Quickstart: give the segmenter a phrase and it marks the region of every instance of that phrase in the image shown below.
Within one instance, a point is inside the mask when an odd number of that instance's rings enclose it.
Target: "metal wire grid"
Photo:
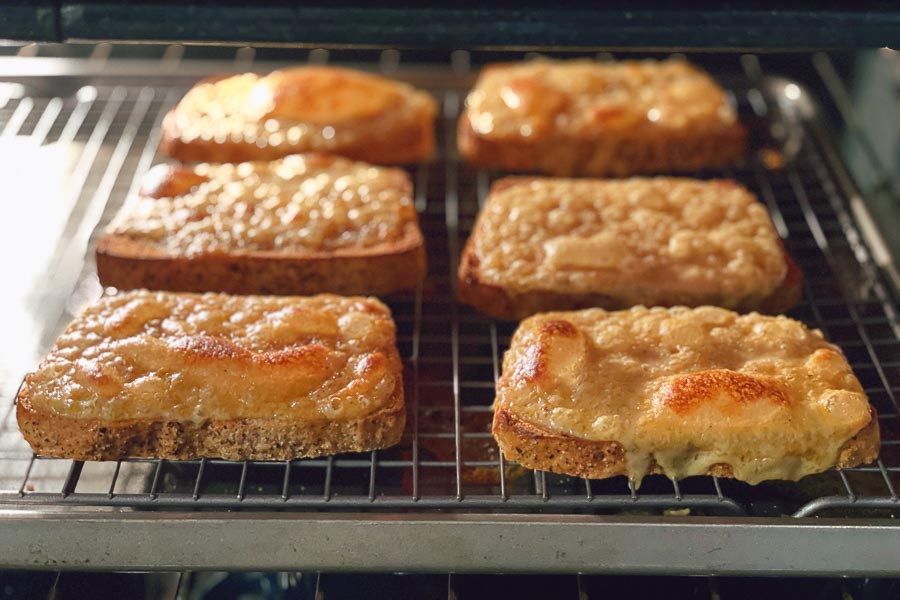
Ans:
[[[364,510],[447,508],[571,512],[690,510],[700,514],[832,514],[865,514],[866,508],[895,509],[900,468],[896,390],[900,380],[900,337],[895,298],[847,210],[849,193],[828,140],[806,120],[787,123],[804,133],[801,149],[784,169],[766,170],[756,161],[728,175],[745,183],[766,202],[790,252],[806,273],[804,303],[791,314],[818,328],[843,348],[879,412],[884,440],[881,458],[876,465],[811,477],[798,484],[773,483],[754,486],[702,476],[675,483],[657,475],[646,479],[639,493],[625,478],[591,481],[525,470],[504,462],[488,431],[494,383],[514,326],[488,319],[454,301],[457,259],[494,174],[469,169],[457,159],[454,128],[465,90],[451,85],[434,90],[444,108],[438,125],[439,157],[433,165],[415,167],[416,200],[429,250],[429,281],[414,294],[389,299],[398,325],[398,339],[408,379],[409,426],[401,446],[384,451],[278,463],[207,460],[174,462],[146,458],[98,464],[34,457],[18,434],[12,405],[14,373],[1,373],[4,397],[10,400],[0,423],[0,502],[24,505],[48,504],[161,508],[347,509]],[[90,250],[102,227],[136,186],[139,176],[156,160],[160,119],[185,90],[157,74],[145,87],[85,85],[66,97],[29,96],[22,87],[8,86],[0,136],[28,136],[37,143],[81,146],[68,177],[71,195],[63,200],[69,218],[47,273],[54,286],[40,289],[34,313],[41,318],[34,361],[49,345],[74,312],[101,293]],[[743,111],[767,124],[786,118],[763,90],[765,79],[754,57],[745,57],[741,63],[746,79],[733,92]],[[470,53],[455,52],[448,67],[453,75],[466,75],[470,69]],[[382,71],[397,72],[402,54],[389,49],[377,55]],[[253,54],[241,49],[233,67],[248,68]],[[310,62],[327,62],[327,50],[309,52]],[[167,60],[178,62],[180,52],[166,50]]]

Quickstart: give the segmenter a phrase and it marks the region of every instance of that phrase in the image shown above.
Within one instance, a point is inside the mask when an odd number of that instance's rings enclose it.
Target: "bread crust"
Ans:
[[[702,170],[727,168],[743,157],[746,151],[746,129],[739,123],[704,133],[703,137],[675,136],[625,136],[618,140],[593,140],[556,137],[537,141],[524,139],[491,140],[479,135],[472,127],[467,113],[463,112],[457,127],[458,150],[467,163],[481,168],[512,172],[539,173],[555,176],[605,176],[622,177],[641,174],[674,173],[688,173]]]
[[[627,474],[628,455],[624,448],[616,441],[594,441],[561,435],[552,432],[536,424],[520,418],[510,412],[501,404],[495,407],[492,432],[505,458],[527,468],[593,479],[601,479]],[[848,468],[875,461],[879,453],[880,436],[875,409],[871,408],[871,421],[841,448],[835,468]],[[729,478],[735,476],[730,464],[719,463],[711,466],[706,474]],[[663,473],[660,468],[653,460],[646,474]]]
[[[177,460],[188,460],[204,457],[231,460],[288,460],[329,455],[341,452],[359,452],[390,447],[399,442],[404,429],[406,416],[402,383],[397,383],[390,402],[373,413],[351,420],[331,420],[309,423],[280,419],[252,418],[195,422],[130,419],[114,421],[62,417],[34,407],[26,395],[20,395],[17,404],[17,418],[21,433],[35,453],[42,456],[101,461],[143,457]]]
[[[545,290],[527,292],[513,295],[501,287],[483,282],[478,275],[478,260],[472,247],[472,238],[466,244],[461,260],[458,276],[458,294],[459,300],[476,308],[481,312],[499,320],[520,320],[537,313],[548,311],[576,310],[594,307],[615,310],[628,308],[632,305],[605,294],[574,294]],[[740,312],[758,311],[768,314],[782,314],[796,305],[802,299],[802,272],[790,255],[785,252],[788,271],[781,285],[768,297],[758,303],[746,303],[735,308]],[[681,298],[660,306],[672,306],[690,304]],[[694,305],[704,303],[698,300]]]
[[[611,295],[598,292],[581,293],[547,289],[533,289],[525,291],[515,291],[485,281],[480,272],[480,259],[476,250],[476,240],[481,228],[483,210],[463,250],[458,271],[458,296],[460,300],[497,319],[510,320],[519,320],[539,312],[562,310],[575,310],[595,307],[612,310],[629,308],[635,304]],[[802,299],[803,272],[785,249],[782,241],[778,240],[786,266],[786,272],[780,284],[766,297],[760,299],[748,298],[731,308],[740,312],[760,311],[769,314],[780,314],[786,312]],[[691,295],[683,293],[653,304],[663,306],[716,304],[712,294],[707,290],[695,292]],[[510,176],[498,180],[492,185],[489,197],[508,189],[543,181],[542,177],[526,176]]]
[[[423,237],[417,225],[409,225],[402,240],[371,249],[287,255],[281,252],[254,252],[205,254],[196,257],[168,256],[126,236],[113,233],[105,235],[98,243],[96,250],[97,271],[101,284],[127,290],[141,288],[188,292],[220,292],[242,294],[304,295],[325,292],[347,295],[366,294],[381,295],[414,288],[425,277],[426,257]]]

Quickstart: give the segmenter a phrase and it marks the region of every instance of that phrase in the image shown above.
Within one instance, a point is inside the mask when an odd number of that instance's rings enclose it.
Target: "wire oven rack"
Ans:
[[[734,55],[716,69],[754,133],[760,155],[725,175],[743,182],[767,204],[787,247],[806,274],[803,303],[790,314],[821,330],[843,349],[879,413],[883,439],[881,457],[876,464],[806,478],[798,483],[769,482],[755,486],[713,477],[695,477],[679,482],[651,475],[638,490],[623,477],[596,482],[521,468],[504,462],[489,433],[494,382],[515,325],[491,320],[454,301],[457,259],[495,173],[475,170],[459,161],[455,148],[455,122],[480,55],[456,51],[444,65],[401,64],[400,51],[344,51],[339,61],[362,62],[429,88],[442,102],[437,160],[411,169],[429,255],[429,279],[416,293],[387,299],[394,313],[405,371],[410,423],[399,447],[382,451],[286,462],[173,461],[138,459],[101,463],[35,457],[17,432],[14,405],[16,385],[79,308],[102,294],[92,257],[93,242],[127,196],[135,191],[139,176],[162,158],[156,154],[161,118],[196,78],[210,73],[251,68],[265,71],[279,64],[253,60],[253,50],[238,49],[233,63],[183,59],[180,45],[164,49],[161,62],[106,59],[109,47],[93,46],[89,58],[61,63],[52,59],[0,59],[0,69],[9,71],[0,87],[0,141],[13,139],[69,153],[58,208],[63,214],[41,275],[21,298],[21,311],[32,319],[26,352],[0,366],[0,508],[17,514],[112,509],[126,510],[129,519],[149,508],[168,517],[203,509],[306,512],[315,517],[420,515],[426,522],[437,514],[528,515],[527,523],[543,522],[541,515],[582,516],[601,523],[600,515],[624,515],[639,522],[669,522],[689,514],[708,526],[755,523],[761,533],[765,524],[802,523],[809,517],[833,517],[833,523],[871,524],[896,515],[900,480],[900,323],[896,313],[897,297],[888,272],[876,263],[880,242],[817,114],[808,92],[793,82],[764,74],[756,57]],[[332,58],[326,50],[312,50],[306,59],[317,64]],[[2,343],[22,346],[22,340],[8,338]]]

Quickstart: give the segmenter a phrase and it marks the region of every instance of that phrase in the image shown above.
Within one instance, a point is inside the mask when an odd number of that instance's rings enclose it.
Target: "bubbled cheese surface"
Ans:
[[[436,112],[436,103],[428,94],[403,83],[359,71],[325,66],[307,66],[278,70],[266,75],[247,73],[199,83],[190,90],[171,113],[172,124],[182,142],[248,143],[276,149],[280,152],[327,151],[355,146],[362,140],[377,138],[379,134],[389,135],[401,125],[420,120],[423,114],[430,119]]]
[[[722,89],[705,73],[683,60],[599,62],[584,59],[560,61],[542,59],[522,63],[493,65],[484,70],[475,88],[467,98],[467,116],[474,131],[488,139],[512,139],[537,140],[551,138],[595,139],[607,135],[617,136],[623,133],[671,135],[680,132],[697,132],[710,127],[729,126],[737,122],[736,112],[728,102]]]
[[[203,421],[209,419],[273,418],[298,419],[306,422],[360,418],[387,404],[401,380],[401,368],[395,345],[395,330],[388,308],[374,299],[321,295],[310,298],[181,294],[162,292],[132,291],[102,298],[69,326],[37,370],[28,377],[21,397],[35,408],[64,417],[107,420],[140,419],[171,421]]]
[[[193,256],[218,252],[285,252],[305,254],[346,250],[371,250],[400,241],[418,223],[408,180],[401,171],[319,154],[299,154],[272,161],[260,161],[237,164],[200,164],[185,172],[162,167],[160,173],[149,173],[150,186],[155,192],[142,194],[126,207],[109,228],[110,233],[122,235],[170,255]]]
[[[719,308],[638,308],[610,313],[599,309],[540,314],[522,322],[505,357],[497,401],[507,411],[550,432],[595,442],[616,441],[626,449],[629,475],[639,481],[654,460],[670,478],[704,474],[714,464],[730,464],[736,478],[752,483],[770,479],[794,479],[833,467],[842,446],[868,424],[871,418],[868,399],[839,349],[825,341],[820,334],[789,318],[738,314]]]
[[[538,178],[521,180],[492,192],[476,227],[473,240],[480,281],[506,289],[510,294],[549,290],[560,293],[603,293],[626,305],[670,304],[672,297],[708,297],[707,302],[733,308],[750,298],[765,298],[778,288],[788,270],[780,240],[764,206],[745,188],[732,182],[659,177],[610,180]]]

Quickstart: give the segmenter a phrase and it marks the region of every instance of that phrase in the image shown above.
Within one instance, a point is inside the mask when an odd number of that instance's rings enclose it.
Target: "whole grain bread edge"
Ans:
[[[495,409],[492,432],[506,458],[528,468],[548,471],[592,479],[600,479],[626,474],[627,452],[617,441],[594,441],[556,434],[512,414],[499,404]],[[876,411],[871,408],[871,421],[842,447],[835,467],[844,468],[872,462],[878,457],[880,438]],[[708,474],[721,477],[733,477],[732,465],[719,463],[709,467]],[[651,463],[648,473],[662,473],[655,463]]]
[[[281,419],[236,419],[189,422],[132,419],[116,421],[60,417],[44,410],[36,410],[20,390],[17,408],[17,418],[21,432],[37,454],[50,457],[61,457],[79,460],[115,460],[127,457],[147,457],[181,460],[204,457],[231,460],[287,460],[335,454],[339,452],[360,452],[389,447],[399,442],[404,429],[406,416],[402,382],[398,381],[390,402],[375,412],[355,420],[328,420],[316,423],[307,423]]]
[[[612,310],[631,308],[611,296],[599,293],[585,294],[560,293],[553,290],[535,290],[513,295],[501,287],[484,282],[479,278],[478,263],[470,238],[461,257],[458,279],[458,296],[461,301],[494,318],[505,320],[519,320],[539,312],[563,310],[574,310],[596,307]],[[768,297],[759,303],[735,307],[738,312],[758,311],[769,314],[781,314],[796,305],[802,297],[802,271],[785,251],[785,259],[788,269],[781,285]],[[688,304],[683,298],[670,305]],[[708,303],[708,301],[695,303],[693,305]]]
[[[191,292],[220,292],[242,294],[304,295],[326,292],[348,295],[377,295],[412,289],[425,277],[426,261],[424,241],[417,225],[409,224],[401,240],[377,248],[292,255],[281,252],[254,252],[206,254],[194,257],[172,256],[122,235],[108,234],[97,244],[96,255],[98,275],[102,285],[125,289],[150,289]]]
[[[472,127],[465,112],[459,120],[457,135],[459,150],[467,163],[480,167],[523,173],[534,172],[557,176],[609,176],[622,177],[630,175],[697,171],[731,166],[745,154],[746,129],[738,122],[732,127],[706,132],[701,136],[689,135],[662,137],[628,137],[613,141],[560,138],[531,142],[512,140],[492,140],[479,135]]]

